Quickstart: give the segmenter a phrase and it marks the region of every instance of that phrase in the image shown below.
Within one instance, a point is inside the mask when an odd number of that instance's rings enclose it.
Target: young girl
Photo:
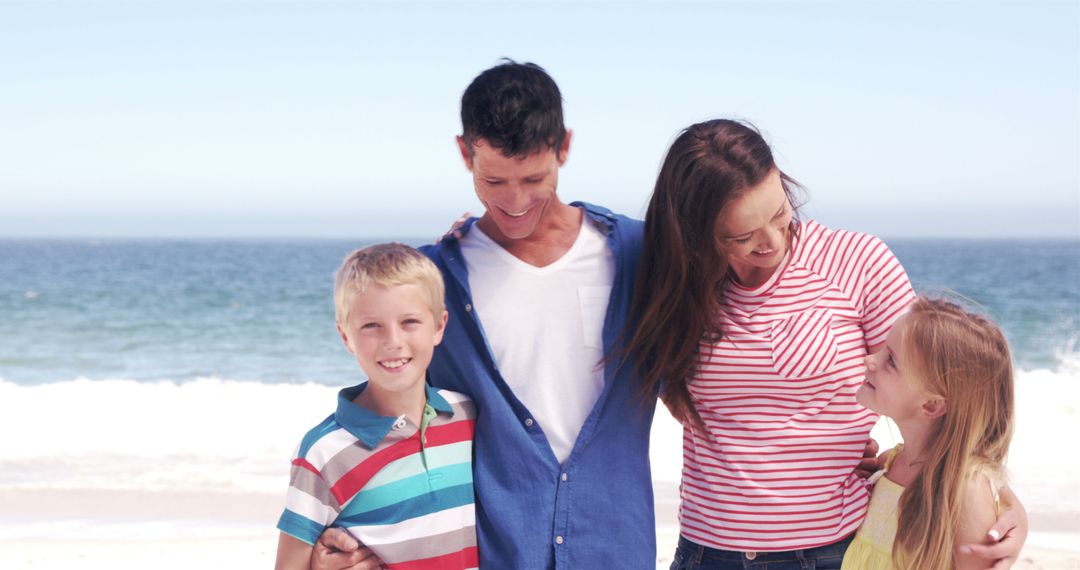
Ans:
[[[844,557],[842,569],[933,568],[987,568],[991,561],[956,552],[959,545],[982,542],[998,515],[998,490],[1003,484],[1003,465],[1013,429],[1013,378],[1009,349],[1001,330],[993,323],[950,302],[919,298],[893,326],[882,349],[866,357],[867,377],[855,396],[859,403],[895,421],[905,442],[887,453],[886,469],[875,485],[867,517]]]

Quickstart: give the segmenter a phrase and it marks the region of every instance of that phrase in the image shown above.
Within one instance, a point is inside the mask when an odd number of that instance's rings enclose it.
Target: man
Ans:
[[[508,61],[478,75],[462,97],[463,133],[457,140],[461,155],[474,180],[475,191],[486,210],[482,218],[467,221],[457,234],[423,250],[440,268],[446,281],[449,325],[429,370],[432,385],[468,393],[478,406],[475,443],[475,483],[481,568],[655,568],[655,525],[647,446],[654,405],[637,399],[631,368],[609,359],[625,324],[641,245],[642,223],[589,204],[563,202],[557,193],[558,171],[568,158],[572,134],[563,124],[561,95],[555,82],[539,66]],[[316,550],[312,566],[340,568],[364,555],[335,554],[327,543],[351,546],[340,537],[329,537]]]

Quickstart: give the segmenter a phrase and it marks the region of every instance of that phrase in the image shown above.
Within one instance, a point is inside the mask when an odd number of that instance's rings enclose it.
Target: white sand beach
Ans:
[[[19,434],[0,447],[0,569],[271,568],[278,538],[275,528],[287,482],[288,456],[306,425],[325,416],[336,389],[314,385],[268,385],[208,380],[190,384],[138,384],[131,382],[70,382],[38,387],[20,387],[0,381],[0,433]],[[1080,388],[1073,371],[1064,373],[1022,372],[1018,387],[1018,427],[1009,466],[1014,488],[1029,510],[1031,534],[1016,569],[1080,568],[1080,459],[1068,450],[1067,436],[1080,432]],[[667,568],[677,541],[678,484],[681,467],[681,429],[660,407],[653,431],[652,462],[657,511],[658,568]],[[62,413],[77,430],[28,430],[36,418]],[[80,406],[75,403],[91,393],[110,406]],[[889,429],[877,429],[874,435],[886,446],[891,445]],[[132,422],[143,427],[136,435],[124,431]],[[293,410],[294,420],[284,421],[280,410]],[[237,421],[236,410],[244,410],[243,421]]]
[[[277,534],[272,527],[280,508],[280,497],[271,493],[216,493],[112,491],[85,492],[61,491],[0,492],[5,524],[0,540],[0,569],[139,569],[184,570],[192,568],[270,568],[273,564]],[[1016,569],[1080,569],[1080,545],[1075,534],[1068,536],[1035,530]],[[664,484],[656,489],[662,496],[658,501],[658,569],[668,567],[677,540],[676,503],[670,495],[674,488]],[[1055,522],[1032,518],[1032,529],[1053,527]],[[21,525],[9,525],[15,512],[26,522]],[[96,522],[88,513],[98,513]]]

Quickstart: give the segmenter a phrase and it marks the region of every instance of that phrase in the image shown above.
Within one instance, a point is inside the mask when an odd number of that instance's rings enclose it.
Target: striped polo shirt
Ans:
[[[867,348],[883,343],[892,324],[915,297],[903,267],[879,239],[865,234],[832,230],[809,220],[802,225],[784,264],[766,283],[749,290],[728,279],[724,287],[720,318],[722,337],[718,342],[700,341],[696,373],[687,386],[709,432],[684,428],[684,465],[681,489],[680,525],[682,534],[693,542],[714,548],[743,551],[780,551],[815,547],[839,541],[855,531],[865,516],[869,495],[866,485],[854,473],[877,415],[856,403],[855,392],[864,379]]]
[[[421,427],[406,418],[381,417],[352,402],[367,385],[363,384],[339,392],[337,411],[305,435],[293,460],[286,506],[277,526],[281,531],[311,545],[327,527],[341,527],[374,552],[388,568],[404,570],[477,568],[478,564],[472,472],[472,446],[475,412],[474,403],[462,394],[426,387],[428,401]]]

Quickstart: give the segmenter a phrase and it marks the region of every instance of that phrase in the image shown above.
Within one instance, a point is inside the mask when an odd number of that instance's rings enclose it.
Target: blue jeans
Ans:
[[[714,549],[696,544],[681,536],[670,570],[839,570],[846,550],[852,539],[853,535],[835,543],[810,549],[776,552],[764,552],[752,553]]]

